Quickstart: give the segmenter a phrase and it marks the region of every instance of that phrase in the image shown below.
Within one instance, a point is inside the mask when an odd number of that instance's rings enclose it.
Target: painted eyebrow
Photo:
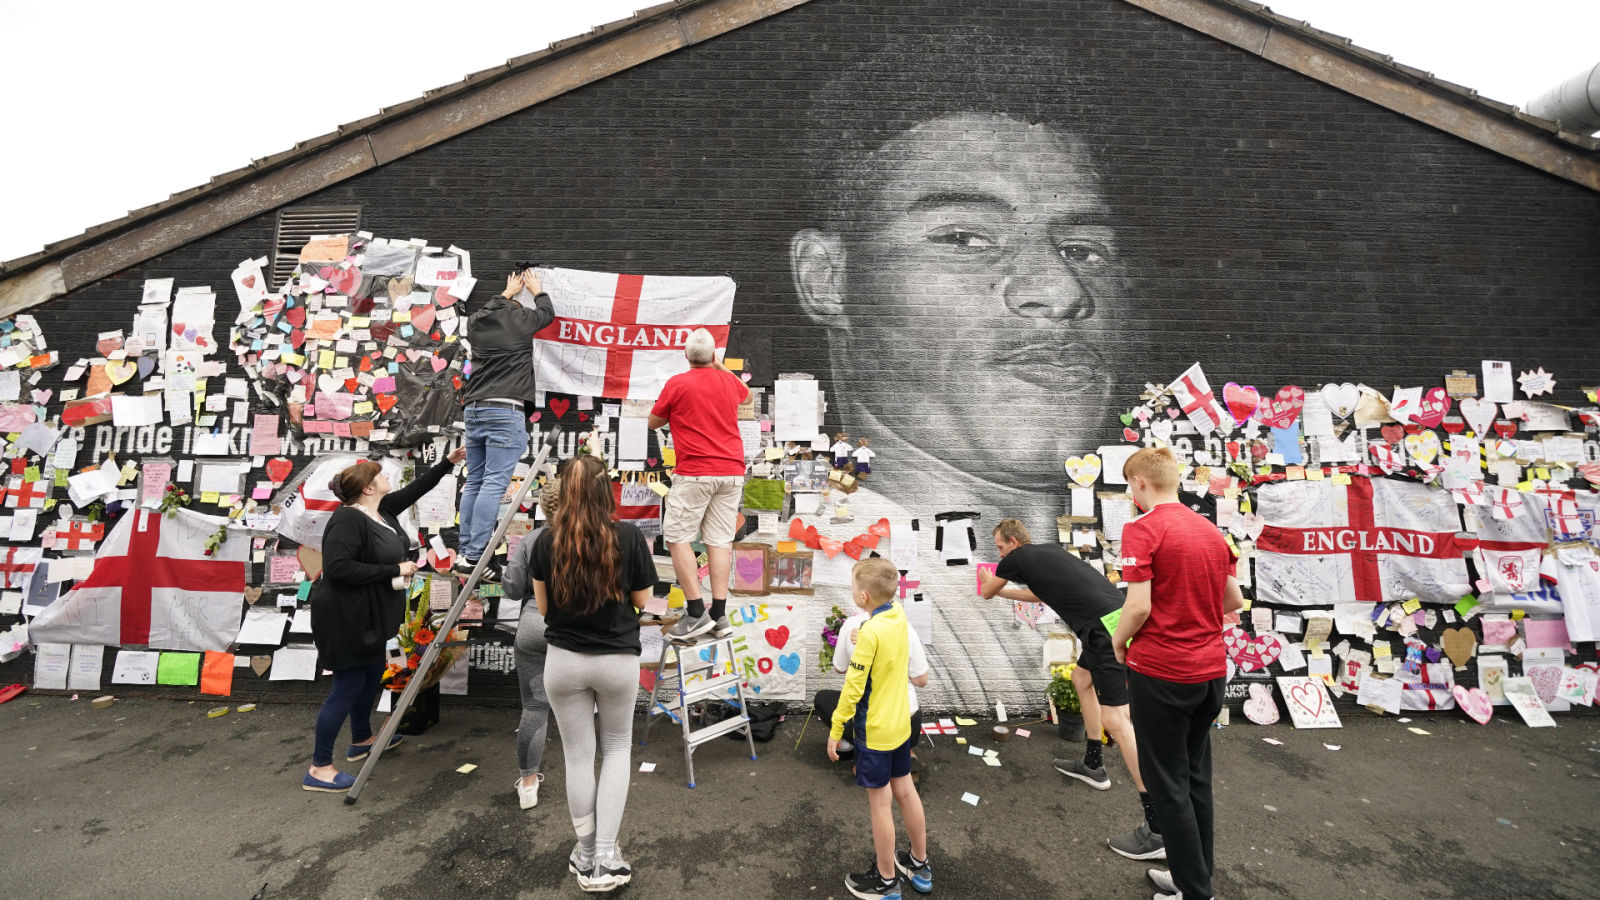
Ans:
[[[908,207],[907,214],[950,206],[986,206],[1003,213],[1010,213],[1014,207],[996,195],[978,192],[933,192],[921,196]]]

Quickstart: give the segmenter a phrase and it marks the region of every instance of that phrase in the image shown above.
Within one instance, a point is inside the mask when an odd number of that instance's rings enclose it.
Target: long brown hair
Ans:
[[[559,474],[561,478],[560,501],[551,520],[552,540],[549,603],[575,615],[588,615],[598,611],[610,602],[622,602],[621,563],[615,528],[611,519],[615,503],[604,464],[592,455],[581,454],[562,464]]]
[[[337,474],[329,483],[328,487],[337,499],[346,504],[357,502],[366,489],[382,471],[380,463],[372,460],[364,460],[348,467]]]

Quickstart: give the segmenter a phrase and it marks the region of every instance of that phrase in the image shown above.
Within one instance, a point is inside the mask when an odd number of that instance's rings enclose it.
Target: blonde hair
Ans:
[[[1180,465],[1170,449],[1165,447],[1147,447],[1132,454],[1123,464],[1123,477],[1130,482],[1134,476],[1141,476],[1154,488],[1161,491],[1175,490],[1178,486],[1180,474]]]
[[[1006,539],[1013,540],[1021,544],[1031,543],[1031,536],[1026,526],[1016,518],[1005,518],[993,528],[993,533]]]
[[[900,571],[888,560],[878,556],[858,561],[852,569],[852,581],[855,588],[866,592],[871,599],[879,603],[891,600],[899,583]]]

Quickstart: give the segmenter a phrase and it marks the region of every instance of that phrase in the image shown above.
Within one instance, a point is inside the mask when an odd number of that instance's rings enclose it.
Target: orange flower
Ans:
[[[414,669],[418,667],[420,663],[420,655],[416,654],[412,654],[407,661],[409,668]]]
[[[431,643],[435,638],[435,634],[430,628],[422,627],[417,630],[414,636],[415,641],[422,644]]]

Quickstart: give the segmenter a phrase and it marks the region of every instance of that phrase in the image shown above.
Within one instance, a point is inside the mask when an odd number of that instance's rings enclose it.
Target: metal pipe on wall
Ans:
[[[1560,82],[1525,105],[1526,111],[1532,115],[1561,122],[1566,128],[1590,133],[1600,130],[1600,62]]]

